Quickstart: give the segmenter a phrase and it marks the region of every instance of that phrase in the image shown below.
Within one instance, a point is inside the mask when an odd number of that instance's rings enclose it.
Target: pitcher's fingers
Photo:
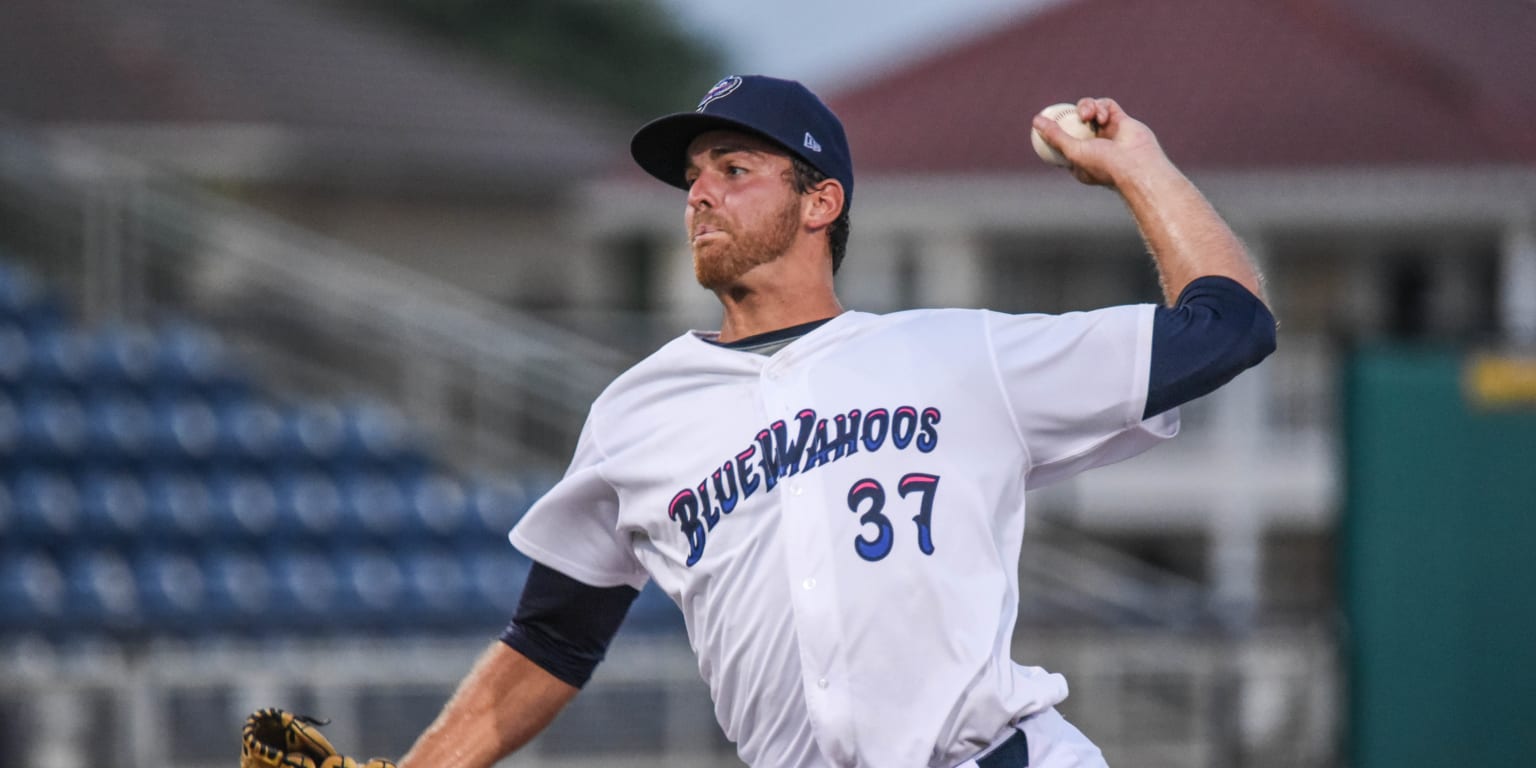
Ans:
[[[1096,123],[1101,129],[1111,127],[1116,121],[1118,117],[1125,114],[1114,99],[1102,97],[1080,99],[1078,103],[1078,114],[1084,121]]]
[[[1080,138],[1072,134],[1060,123],[1042,115],[1037,115],[1031,123],[1039,133],[1046,144],[1052,148],[1064,158],[1068,167],[1076,166],[1075,157],[1081,146],[1087,139]]]
[[[1071,138],[1057,122],[1042,114],[1036,114],[1032,120],[1032,127],[1041,134],[1047,145],[1059,151],[1066,140]]]

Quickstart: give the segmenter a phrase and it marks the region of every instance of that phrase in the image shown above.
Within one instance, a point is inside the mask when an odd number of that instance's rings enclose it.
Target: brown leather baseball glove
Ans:
[[[340,755],[317,728],[326,722],[273,708],[256,711],[248,717],[242,730],[241,741],[241,768],[396,768],[393,762],[377,758],[364,762]]]

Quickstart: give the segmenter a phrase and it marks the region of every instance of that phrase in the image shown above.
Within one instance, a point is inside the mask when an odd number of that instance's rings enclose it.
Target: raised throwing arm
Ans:
[[[1240,240],[1189,179],[1166,157],[1151,129],[1126,113],[1112,98],[1085,98],[1076,103],[1081,119],[1098,123],[1098,136],[1087,139],[1074,138],[1052,120],[1037,115],[1033,124],[1048,144],[1058,149],[1071,163],[1070,171],[1083,183],[1113,188],[1124,198],[1157,264],[1167,305],[1173,306],[1187,284],[1202,276],[1227,276],[1262,299],[1261,278]]]

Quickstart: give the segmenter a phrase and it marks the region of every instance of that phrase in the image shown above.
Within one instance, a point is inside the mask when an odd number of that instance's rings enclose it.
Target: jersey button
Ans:
[[[827,678],[823,677],[818,680],[817,683],[818,688],[823,689],[827,689],[830,683]]]
[[[799,496],[803,494],[803,487],[799,485],[791,486],[790,491],[792,495]]]
[[[802,583],[803,588],[806,590],[811,590],[815,588],[816,584],[816,580],[813,578],[806,578]]]

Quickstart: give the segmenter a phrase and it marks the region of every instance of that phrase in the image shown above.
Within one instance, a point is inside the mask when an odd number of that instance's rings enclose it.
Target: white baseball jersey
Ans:
[[[615,380],[593,405],[568,473],[512,530],[511,541],[529,557],[592,586],[642,585],[651,578],[680,606],[721,726],[749,765],[764,767],[959,765],[1009,731],[1009,723],[1052,706],[1068,695],[1063,677],[1009,660],[1018,600],[1018,563],[1025,524],[1025,490],[1138,453],[1178,431],[1176,411],[1143,421],[1154,306],[1139,305],[1054,316],[966,310],[921,310],[885,315],[845,312],[768,357],[716,346],[693,331],[671,342]]]

